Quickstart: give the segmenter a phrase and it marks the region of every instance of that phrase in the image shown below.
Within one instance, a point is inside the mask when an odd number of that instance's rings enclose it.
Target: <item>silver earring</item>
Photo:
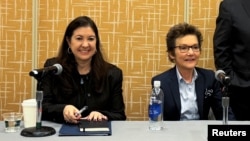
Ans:
[[[69,46],[67,50],[68,54],[72,54],[72,52],[70,48],[69,49]]]

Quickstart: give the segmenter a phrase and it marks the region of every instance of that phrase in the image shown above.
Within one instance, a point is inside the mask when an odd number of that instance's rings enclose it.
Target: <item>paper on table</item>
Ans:
[[[84,120],[80,120],[79,125],[80,131],[86,132],[97,131],[110,131],[110,121],[102,120],[104,121],[92,121]]]

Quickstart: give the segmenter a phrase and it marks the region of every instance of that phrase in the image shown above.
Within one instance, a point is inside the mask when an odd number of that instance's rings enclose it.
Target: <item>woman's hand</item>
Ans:
[[[63,111],[63,115],[66,122],[73,123],[78,123],[78,121],[81,117],[81,114],[75,114],[78,113],[79,110],[74,106],[72,105],[66,105]]]
[[[107,116],[106,116],[101,113],[97,111],[92,111],[89,115],[81,119],[92,120],[93,121],[97,121],[108,120]]]

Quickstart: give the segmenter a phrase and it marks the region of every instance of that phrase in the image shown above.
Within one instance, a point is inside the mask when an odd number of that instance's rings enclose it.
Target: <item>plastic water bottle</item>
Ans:
[[[149,118],[149,130],[162,130],[163,128],[163,96],[164,96],[163,92],[160,87],[161,84],[160,81],[154,81],[154,86],[151,93],[150,98],[148,110]]]

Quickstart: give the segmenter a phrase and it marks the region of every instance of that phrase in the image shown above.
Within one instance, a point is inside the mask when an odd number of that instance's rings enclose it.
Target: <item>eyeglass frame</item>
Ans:
[[[179,49],[181,53],[187,53],[189,50],[191,48],[193,52],[200,52],[201,49],[199,45],[194,45],[190,46],[186,45],[179,45],[181,46],[176,46],[174,47]]]

